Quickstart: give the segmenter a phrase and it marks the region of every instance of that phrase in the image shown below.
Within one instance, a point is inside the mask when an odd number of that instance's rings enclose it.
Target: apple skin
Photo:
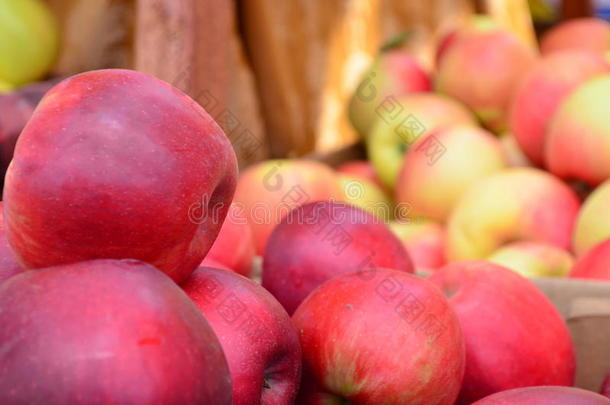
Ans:
[[[225,270],[201,267],[194,272],[189,280],[182,286],[184,290],[200,309],[218,337],[227,359],[233,383],[233,405],[292,405],[297,394],[301,375],[301,352],[298,334],[287,313],[271,294],[254,282],[240,275]]]
[[[341,200],[341,192],[335,171],[325,164],[311,160],[295,160],[281,159],[261,162],[250,167],[241,173],[235,194],[234,201],[242,209],[253,232],[256,254],[262,255],[270,235],[275,227],[290,210],[309,202],[329,200]]]
[[[557,25],[545,33],[542,37],[540,43],[541,52],[545,55],[553,52],[565,50],[586,50],[603,54],[610,50],[610,24],[603,20],[595,18],[575,18]]]
[[[58,54],[59,48],[59,28],[58,23],[45,1],[36,0],[4,0],[0,6],[0,81],[18,86],[40,78],[51,68]]]
[[[444,146],[445,152],[432,164],[430,158],[419,145],[427,139],[419,140],[405,155],[396,186],[395,202],[409,205],[413,214],[426,217],[441,222],[445,222],[457,201],[467,188],[475,182],[493,173],[498,172],[507,166],[506,158],[500,143],[497,138],[485,130],[470,126],[448,126],[434,131],[431,135],[435,136],[437,141]]]
[[[586,198],[578,215],[576,222],[573,238],[573,242],[574,250],[577,256],[581,256],[596,245],[610,237],[610,179],[600,185]]]
[[[471,30],[480,31],[485,31],[499,28],[498,23],[490,16],[483,14],[475,14],[470,16],[464,25],[447,31],[441,38],[437,46],[435,57],[436,65],[439,66],[446,52],[455,42],[462,32]]]
[[[600,54],[579,50],[560,51],[538,60],[534,66],[521,83],[512,103],[510,118],[511,130],[520,146],[530,161],[539,166],[544,166],[544,143],[549,123],[561,102],[572,91],[588,79],[598,75],[610,72],[610,66],[605,58]]]
[[[600,393],[604,396],[610,398],[610,375],[608,375],[608,376],[602,385],[602,387]]]
[[[442,225],[433,221],[425,220],[408,222],[396,221],[389,224],[390,229],[399,237],[412,260],[416,269],[425,271],[434,270],[446,264],[445,251],[445,230]]]
[[[400,240],[377,218],[359,208],[340,202],[316,202],[299,207],[288,214],[272,233],[263,258],[262,285],[282,304],[290,315],[310,292],[326,281],[337,276],[358,271],[368,267],[377,267],[390,268],[411,273],[414,269],[410,258]]]
[[[565,250],[570,250],[573,227],[580,204],[578,197],[569,187],[548,173],[532,168],[510,168],[478,181],[462,195],[449,218],[447,226],[447,256],[449,261],[469,259],[484,259],[505,244],[520,241],[533,241],[551,244]]]
[[[507,132],[498,137],[503,151],[506,157],[508,167],[534,167],[533,163],[530,161],[522,150],[512,133]]]
[[[404,96],[389,100],[384,106],[385,112],[381,112],[380,118],[376,121],[370,135],[366,140],[366,144],[369,158],[384,186],[389,190],[394,190],[403,161],[405,152],[418,140],[422,140],[437,129],[444,126],[455,125],[477,125],[474,116],[461,104],[445,96],[431,93],[418,93]]]
[[[577,260],[570,272],[569,276],[572,278],[578,278],[600,280],[610,282],[610,238],[589,250]]]
[[[392,96],[396,97],[412,93],[426,92],[431,90],[431,80],[418,61],[405,50],[392,50],[381,54],[364,74],[362,79],[349,102],[348,109],[349,119],[356,130],[363,138],[367,137],[377,117],[377,109],[384,101],[388,97]]]
[[[7,348],[0,353],[0,402],[4,405],[33,404],[58,405],[89,405],[94,404],[115,405],[231,405],[231,381],[228,367],[220,344],[212,329],[199,310],[170,278],[149,265],[135,260],[109,260],[105,259],[70,264],[23,272],[0,285],[0,346]]]
[[[373,166],[369,161],[359,160],[355,160],[353,161],[349,161],[341,165],[336,169],[338,173],[351,176],[356,177],[363,180],[371,182],[375,184],[379,187],[383,189],[383,185],[380,180]]]
[[[578,388],[570,387],[548,386],[536,386],[509,390],[495,394],[474,403],[471,405],[610,405],[610,401],[596,393]]]
[[[456,317],[442,293],[427,281],[406,273],[387,269],[374,269],[334,278],[316,289],[299,307],[292,319],[299,331],[303,354],[304,380],[305,388],[299,395],[298,405],[329,404],[390,405],[453,405],[459,390],[464,371],[464,347],[462,335]]]
[[[217,237],[203,262],[209,259],[211,259],[223,264],[227,267],[246,277],[250,276],[252,268],[252,262],[255,256],[254,242],[251,229],[242,208],[236,204],[231,204],[228,213]]]
[[[184,281],[201,262],[217,235],[230,204],[237,178],[236,158],[228,138],[208,114],[189,97],[165,82],[136,71],[112,69],[88,72],[66,79],[45,95],[17,142],[14,157],[5,178],[4,197],[5,231],[20,263],[26,268],[43,267],[99,258],[135,258],[151,264],[165,272],[177,282]]]
[[[610,106],[608,94],[610,93],[610,73],[592,78],[583,83],[565,98],[552,118],[545,140],[544,155],[546,166],[550,172],[561,178],[572,180],[580,180],[594,186],[610,178],[610,161],[606,158],[610,153],[610,129],[607,124],[607,118],[610,113]]]
[[[206,257],[202,262],[198,268],[207,267],[218,269],[220,269],[237,273],[237,271],[231,268],[226,265],[219,262],[213,259]]]
[[[506,130],[507,124],[506,111],[509,107],[516,87],[524,75],[532,66],[536,58],[535,52],[518,38],[511,33],[502,29],[492,29],[490,30],[472,30],[462,33],[445,53],[437,73],[435,84],[437,91],[448,95],[460,101],[473,110],[486,127],[497,134]]]
[[[450,264],[433,273],[429,280],[444,291],[457,315],[464,335],[466,350],[466,372],[457,405],[466,405],[493,393],[519,387],[541,385],[573,385],[575,372],[575,357],[573,344],[567,326],[556,308],[533,283],[507,268],[485,261],[466,261]],[[537,315],[532,317],[532,310]]]
[[[376,216],[382,221],[387,222],[393,217],[395,209],[392,201],[381,188],[374,183],[357,177],[339,174],[338,179],[342,193],[342,201],[363,209],[368,212]]]
[[[569,252],[553,245],[536,242],[521,241],[505,245],[493,253],[488,259],[490,261],[508,268],[520,274],[525,277],[564,277],[568,275],[574,263],[574,258]]]
[[[9,245],[5,235],[3,221],[3,215],[2,202],[0,202],[0,284],[14,275],[23,271],[22,266],[18,262],[10,246]]]

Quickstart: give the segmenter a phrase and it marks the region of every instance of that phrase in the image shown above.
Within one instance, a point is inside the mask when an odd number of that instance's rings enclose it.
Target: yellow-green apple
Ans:
[[[205,110],[186,95],[168,84],[146,74],[127,70],[111,69],[84,73],[64,80],[45,95],[17,142],[14,157],[5,177],[4,208],[6,236],[20,263],[28,269],[101,258],[135,258],[151,264],[170,275],[177,282],[184,281],[201,262],[216,238],[230,204],[237,180],[236,158],[228,138]]]
[[[22,266],[18,262],[6,238],[4,230],[2,202],[0,202],[0,284],[14,275],[23,271]]]
[[[610,24],[602,19],[592,18],[575,18],[559,24],[548,31],[542,37],[540,43],[540,49],[543,54],[549,54],[553,52],[572,49],[577,50],[586,50],[596,52],[603,54],[610,50]]]
[[[233,383],[233,405],[293,405],[298,390],[301,374],[301,354],[299,338],[289,316],[273,296],[258,284],[242,276],[226,270],[200,267],[182,287],[199,308],[216,334],[226,356]]]
[[[607,123],[607,118],[610,113],[610,74],[594,77],[584,82],[565,98],[554,115],[545,138],[544,157],[546,165],[549,171],[562,178],[573,180],[580,180],[594,186],[610,178],[610,161],[606,158],[610,153],[610,127]]]
[[[492,262],[508,268],[520,274],[525,277],[562,277],[567,276],[574,263],[574,258],[568,251],[553,245],[545,243],[524,241],[507,244],[501,247],[489,256],[488,260]]]
[[[342,194],[342,201],[346,202],[355,206],[363,209],[378,217],[381,221],[388,222],[394,214],[394,206],[392,201],[382,189],[374,183],[357,177],[342,174],[338,174],[338,179]]]
[[[349,119],[356,130],[363,138],[368,135],[377,116],[378,107],[389,97],[395,97],[411,93],[425,92],[431,90],[431,84],[428,75],[417,60],[404,50],[396,49],[380,54],[363,76],[349,103],[348,109]]]
[[[369,158],[384,186],[389,190],[394,190],[405,152],[419,139],[423,139],[429,134],[438,128],[450,125],[476,125],[476,121],[472,114],[461,104],[445,96],[429,93],[407,95],[399,98],[388,98],[381,106],[380,115],[374,125],[370,135],[367,139],[367,147]],[[435,151],[431,146],[427,151]]]
[[[394,221],[389,224],[391,230],[399,237],[412,260],[415,268],[419,270],[427,271],[436,269],[446,264],[445,253],[445,231],[442,225],[430,220],[423,220],[421,221]]]
[[[4,81],[0,80],[0,94],[5,93],[7,93],[13,90],[14,88],[12,85]]]
[[[349,161],[341,165],[336,169],[339,173],[355,177],[372,182],[379,186],[380,188],[384,188],[373,166],[369,161],[361,160],[355,160],[353,161]]]
[[[59,33],[58,24],[45,1],[37,0],[1,0],[0,5],[0,80],[15,85],[21,85],[39,78],[49,70],[54,62],[58,53],[59,45]]]
[[[375,405],[453,405],[460,387],[464,371],[464,343],[458,322],[446,299],[438,289],[426,280],[396,270],[379,269],[341,276],[327,282],[315,290],[299,307],[292,319],[299,331],[303,355],[304,379],[297,405],[342,404]]]
[[[381,223],[379,219],[359,208],[340,202],[323,201],[304,205],[290,212],[274,230],[270,238],[263,258],[262,285],[275,296],[290,315],[310,292],[326,281],[337,276],[358,271],[370,267],[390,268],[406,272],[413,272],[412,262],[401,242],[385,224]]]
[[[485,259],[504,244],[520,241],[536,241],[550,244],[569,251],[573,228],[580,203],[578,198],[569,187],[550,174],[533,168],[510,168],[478,181],[462,195],[449,218],[447,225],[447,257],[449,261],[468,259]]]
[[[533,165],[531,161],[527,157],[522,150],[515,138],[513,134],[509,132],[506,132],[498,137],[503,151],[506,157],[508,167],[532,167]]]
[[[168,277],[150,265],[134,260],[112,260],[104,259],[56,266],[18,274],[0,285],[0,346],[4,348],[0,353],[0,402],[4,405],[36,404],[55,405],[158,405],[162,404],[195,405],[204,404],[231,405],[231,380],[228,366],[219,341],[205,318],[184,292]]]
[[[252,229],[256,253],[262,255],[271,232],[287,213],[301,205],[310,202],[329,200],[340,200],[342,195],[335,171],[325,164],[311,160],[295,160],[281,159],[261,162],[250,167],[241,173],[235,194],[234,200],[244,211],[248,222]]]
[[[520,39],[508,31],[499,29],[471,30],[461,33],[442,58],[435,81],[435,88],[441,92],[457,99],[473,110],[486,127],[495,132],[500,133],[506,130],[507,124],[506,110],[508,109],[517,85],[536,60],[536,53]]]
[[[610,398],[610,375],[608,375],[608,376],[602,385],[602,387],[600,393],[605,396],[609,398]]]
[[[544,148],[545,138],[551,119],[564,98],[585,81],[595,76],[610,72],[610,66],[605,58],[600,54],[579,50],[567,50],[560,52],[554,53],[539,60],[521,82],[513,100],[510,116],[510,128],[521,148],[530,160],[538,166],[544,166]]]
[[[570,277],[575,278],[580,278],[610,281],[610,238],[593,247],[577,260],[570,272]]]
[[[586,199],[577,217],[573,238],[573,244],[574,250],[577,256],[581,256],[594,246],[610,237],[610,179],[596,188]]]
[[[463,261],[450,264],[434,272],[428,279],[445,292],[460,322],[466,346],[466,370],[457,405],[466,405],[497,392],[520,387],[540,385],[573,385],[575,372],[575,357],[573,343],[568,329],[559,312],[548,299],[531,281],[508,269],[490,262],[482,261]]]
[[[495,394],[476,402],[471,405],[610,405],[610,401],[604,397],[590,391],[572,387],[550,386],[538,386],[534,387],[528,387],[509,390]]]
[[[252,268],[252,262],[255,256],[254,243],[251,229],[243,209],[240,205],[232,202],[227,215],[215,241],[205,258],[204,261],[211,259],[223,264],[227,267],[249,278]]]
[[[507,166],[506,158],[498,139],[483,129],[471,126],[447,126],[431,133],[429,137],[419,140],[405,155],[395,188],[395,198],[397,203],[409,204],[412,213],[442,222],[446,220],[460,197],[473,183],[503,169]],[[426,151],[425,144],[433,137],[445,149],[443,156],[432,162],[430,156]]]

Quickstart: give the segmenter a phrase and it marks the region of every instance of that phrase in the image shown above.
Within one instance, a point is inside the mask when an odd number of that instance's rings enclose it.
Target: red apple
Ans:
[[[350,161],[339,166],[336,170],[340,173],[358,178],[367,181],[371,182],[383,189],[383,186],[372,164],[368,161],[364,161],[354,160],[355,161]]]
[[[609,398],[610,398],[610,375],[609,375],[602,385],[602,387],[600,393],[605,396]]]
[[[4,281],[16,274],[22,272],[23,268],[19,264],[6,238],[4,230],[2,202],[0,202],[0,284]]]
[[[448,50],[456,41],[462,32],[473,30],[482,32],[487,30],[491,30],[499,28],[498,22],[488,15],[482,14],[475,14],[470,16],[461,27],[452,27],[443,34],[438,42],[435,56],[436,66],[440,65],[442,59]]]
[[[427,281],[406,273],[387,269],[372,269],[335,278],[320,286],[300,305],[292,319],[300,333],[303,354],[304,376],[304,387],[299,395],[298,405],[329,404],[388,405],[453,405],[459,390],[464,370],[464,348],[462,334],[455,315],[440,291]]]
[[[445,249],[445,228],[440,224],[432,221],[424,220],[419,221],[411,221],[407,222],[399,221],[393,222],[389,224],[391,230],[399,237],[410,256],[417,270],[429,271],[439,268],[446,264]]]
[[[233,382],[233,405],[292,405],[298,390],[301,367],[301,352],[298,335],[288,315],[279,303],[264,289],[254,282],[237,274],[223,270],[208,268],[198,268],[183,286],[185,291],[200,309],[218,337],[227,359]]]
[[[0,348],[0,404],[5,405],[37,404],[54,405],[153,405],[170,404],[175,405],[231,405],[231,381],[228,367],[221,346],[212,329],[197,308],[173,281],[151,266],[135,260],[95,260],[23,272],[0,285]]]
[[[580,50],[567,50],[552,54],[539,60],[525,77],[518,90],[513,101],[510,117],[511,129],[521,148],[532,162],[539,166],[543,166],[545,136],[551,119],[563,99],[573,90],[586,80],[597,75],[610,72],[610,66],[602,55]]]
[[[199,267],[198,269],[204,267],[208,267],[217,269],[221,269],[229,271],[236,272],[237,271],[213,259],[206,257],[202,262]]]
[[[610,401],[603,397],[595,393],[578,388],[568,387],[546,386],[537,386],[510,390],[498,393],[476,402],[471,405],[610,405]]]
[[[536,58],[534,51],[510,32],[499,28],[486,30],[472,30],[462,33],[445,53],[440,64],[436,78],[436,86],[437,90],[455,98],[471,108],[487,128],[497,133],[503,132],[506,128],[507,122],[506,112],[512,99],[515,88],[526,72],[530,69]]]
[[[429,279],[444,291],[458,316],[466,344],[466,370],[462,388],[457,405],[466,405],[494,393],[514,388],[539,385],[572,385],[574,381],[575,359],[573,344],[567,327],[556,308],[533,283],[509,269],[486,261],[466,261],[450,264],[436,271]]]
[[[209,252],[204,260],[211,259],[223,264],[241,274],[247,277],[251,274],[252,262],[255,256],[254,243],[251,229],[243,209],[238,204],[232,203],[228,213],[217,237]]]
[[[236,159],[230,143],[220,128],[206,112],[190,98],[168,84],[145,74],[127,70],[100,70],[81,74],[65,80],[45,96],[18,140],[13,160],[6,176],[4,192],[4,211],[7,237],[19,260],[27,269],[99,258],[135,258],[151,264],[165,272],[178,282],[185,280],[200,263],[214,241],[229,207],[237,177]]]
[[[368,267],[379,267],[390,268],[407,272],[413,272],[413,265],[401,242],[392,231],[375,217],[363,210],[340,202],[319,202],[303,205],[287,215],[272,233],[263,258],[262,285],[274,295],[290,315],[310,292],[326,281],[337,276],[358,271]]]
[[[262,255],[271,232],[287,213],[299,206],[309,202],[334,199],[341,200],[341,193],[335,170],[324,164],[311,160],[268,160],[249,167],[240,176],[234,200],[244,212],[252,229],[256,253]]]
[[[573,278],[579,278],[601,280],[610,282],[610,238],[589,250],[577,260],[572,269],[569,276]]]
[[[540,47],[543,54],[548,54],[552,52],[570,49],[587,50],[603,54],[610,50],[610,24],[603,20],[595,18],[578,18],[566,21],[554,27],[544,34],[541,39]]]

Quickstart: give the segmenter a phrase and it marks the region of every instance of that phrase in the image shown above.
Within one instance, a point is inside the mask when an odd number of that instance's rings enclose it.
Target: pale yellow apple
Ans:
[[[577,256],[581,256],[594,246],[606,239],[610,238],[610,179],[596,188],[595,190],[585,201],[578,216],[574,233],[574,238],[573,242],[574,250]]]
[[[539,277],[566,277],[574,263],[574,258],[569,252],[556,246],[544,243],[532,242],[517,242],[503,246],[494,252],[487,260],[504,266],[526,277],[534,278]]]
[[[384,192],[381,188],[372,182],[356,177],[342,174],[338,174],[338,178],[343,200],[348,203],[365,210],[371,213],[384,222],[388,222],[393,215],[394,206],[390,198]]]

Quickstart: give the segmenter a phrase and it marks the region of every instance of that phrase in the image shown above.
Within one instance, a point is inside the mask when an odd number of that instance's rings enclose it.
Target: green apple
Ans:
[[[595,189],[586,199],[578,215],[573,236],[573,244],[574,250],[577,256],[581,256],[589,250],[606,239],[610,238],[610,180],[607,180]]]
[[[59,46],[59,33],[58,24],[53,15],[44,2],[37,0],[0,0],[0,80],[16,86],[21,85],[40,78],[49,70],[57,57]]]

